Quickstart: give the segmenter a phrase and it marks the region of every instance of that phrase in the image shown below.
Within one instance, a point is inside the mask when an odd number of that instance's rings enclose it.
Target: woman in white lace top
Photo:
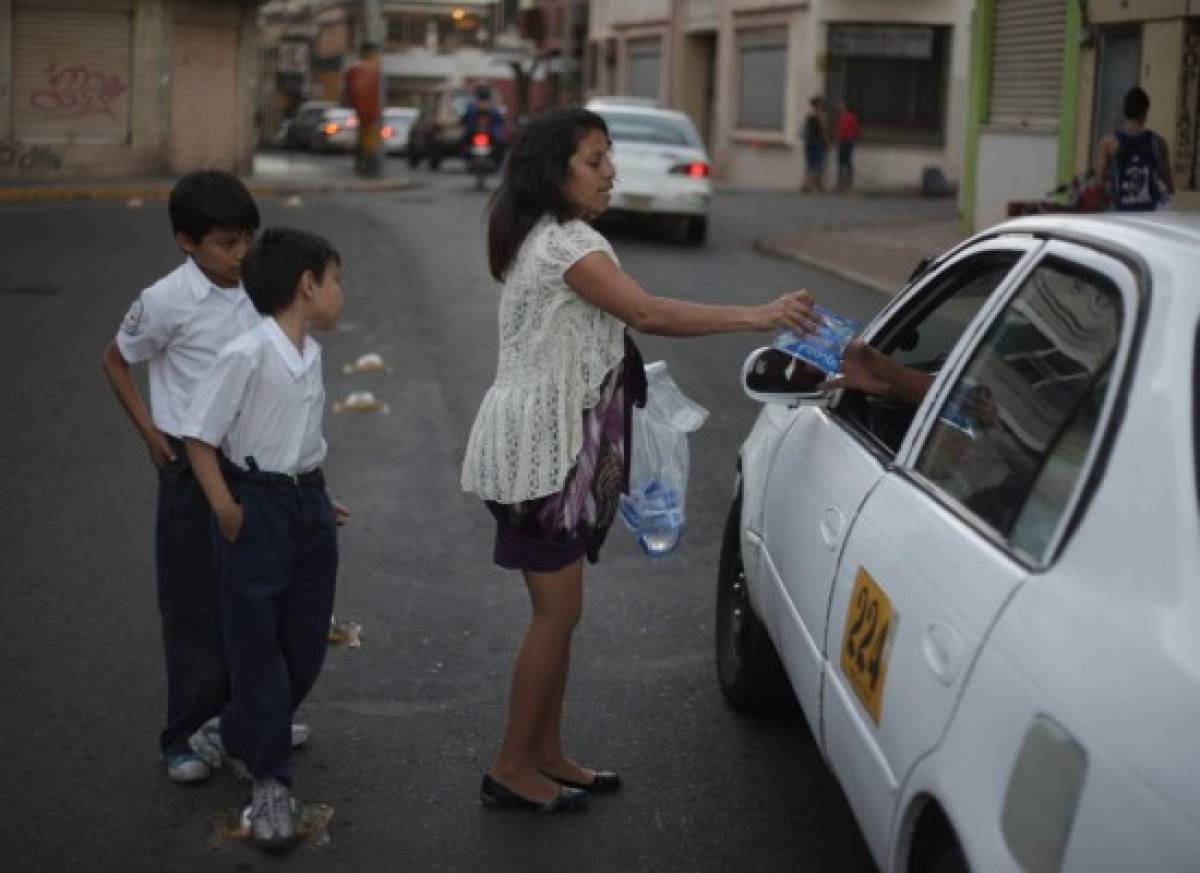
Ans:
[[[816,328],[810,298],[797,291],[757,307],[704,305],[650,295],[622,271],[610,244],[587,223],[606,209],[615,174],[605,122],[586,110],[557,110],[532,121],[514,141],[489,216],[488,249],[490,272],[503,283],[499,311],[500,348],[496,379],[484,398],[471,432],[462,473],[462,487],[482,498],[498,523],[494,559],[501,566],[522,571],[532,601],[532,616],[515,661],[506,728],[501,749],[481,788],[481,802],[490,807],[558,812],[586,807],[591,792],[615,789],[621,783],[616,773],[587,769],[563,754],[560,726],[572,635],[582,609],[583,557],[595,561],[628,480],[627,448],[631,405],[644,403],[645,383],[641,360],[625,329],[668,336],[698,336],[722,332]]]

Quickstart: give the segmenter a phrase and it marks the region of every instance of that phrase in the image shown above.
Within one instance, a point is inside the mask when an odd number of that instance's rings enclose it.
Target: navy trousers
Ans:
[[[255,779],[273,777],[290,785],[290,727],[293,713],[312,688],[324,660],[334,600],[338,555],[333,507],[322,485],[262,484],[232,478],[228,484],[244,512],[242,528],[232,544],[213,526],[218,568],[221,620],[233,694],[221,717],[221,739],[228,753],[243,760]]]
[[[218,607],[217,576],[211,536],[211,513],[205,497],[190,468],[182,442],[170,440],[177,459],[160,468],[155,537],[157,588],[167,679],[167,723],[160,735],[160,747],[165,756],[190,752],[187,739],[203,723],[220,712],[230,697]]]

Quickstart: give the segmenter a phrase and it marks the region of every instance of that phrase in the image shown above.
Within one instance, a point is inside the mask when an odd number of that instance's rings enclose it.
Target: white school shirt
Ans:
[[[325,457],[327,448],[321,429],[325,392],[322,379],[320,346],[306,335],[302,354],[287,337],[273,317],[267,317],[255,328],[232,341],[219,352],[210,370],[198,380],[181,435],[221,449],[229,460],[245,470],[250,468],[247,458],[252,457],[260,471],[293,474],[305,473],[318,467]]]
[[[236,288],[223,289],[214,285],[189,257],[185,263],[142,292],[126,315],[116,337],[116,344],[123,358],[131,365],[148,361],[151,415],[157,428],[173,436],[180,435],[196,380],[210,367],[219,350],[262,320],[240,283]]]

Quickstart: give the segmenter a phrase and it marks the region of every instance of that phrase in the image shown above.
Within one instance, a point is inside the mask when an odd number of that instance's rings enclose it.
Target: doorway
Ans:
[[[680,96],[680,108],[692,119],[710,152],[713,144],[713,120],[715,112],[716,91],[717,31],[704,31],[686,34],[684,46],[682,85]]]

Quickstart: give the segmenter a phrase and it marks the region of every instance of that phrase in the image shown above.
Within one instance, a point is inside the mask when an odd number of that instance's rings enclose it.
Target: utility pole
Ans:
[[[384,78],[382,66],[382,51],[385,35],[384,22],[378,0],[362,0],[362,41],[359,60],[347,70],[347,89],[350,103],[355,109],[359,119],[359,136],[355,159],[355,170],[358,175],[367,178],[378,178],[383,176],[382,113],[384,102]]]

